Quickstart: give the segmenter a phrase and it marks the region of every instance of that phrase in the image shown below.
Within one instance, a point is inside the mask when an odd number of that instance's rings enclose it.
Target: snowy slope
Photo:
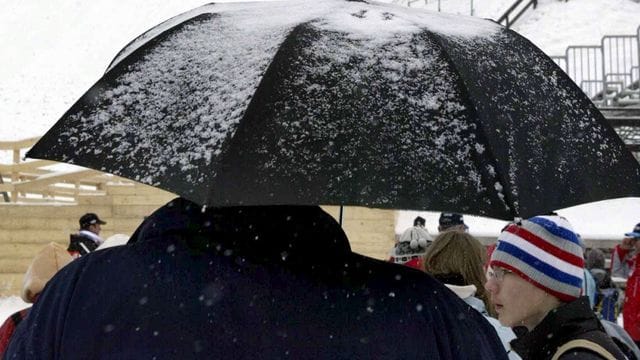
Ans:
[[[540,0],[537,10],[528,12],[514,24],[513,29],[526,37],[549,55],[564,55],[567,45],[599,45],[602,37],[606,35],[631,35],[636,34],[640,25],[640,2],[628,0],[571,0],[567,2],[555,0]]]
[[[12,1],[2,0],[0,15],[0,48],[4,50],[0,61],[0,140],[15,140],[42,135],[101,75],[117,52],[132,39],[163,20],[197,6],[205,4],[206,0],[157,1],[147,0],[103,0],[81,1],[68,0],[51,2],[35,0]]]

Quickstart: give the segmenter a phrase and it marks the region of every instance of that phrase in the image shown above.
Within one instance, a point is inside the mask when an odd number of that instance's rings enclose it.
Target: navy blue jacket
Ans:
[[[75,261],[61,270],[49,283],[29,316],[19,326],[5,355],[7,359],[96,359],[100,358],[147,359],[229,358],[238,359],[311,358],[334,359],[507,359],[503,348],[491,325],[479,314],[433,278],[416,270],[352,253],[340,225],[318,207],[306,206],[235,207],[210,209],[203,213],[199,206],[179,198],[159,209],[140,226],[128,245],[97,251]]]

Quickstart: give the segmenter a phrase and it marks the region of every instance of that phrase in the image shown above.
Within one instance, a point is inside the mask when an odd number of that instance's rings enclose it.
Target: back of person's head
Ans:
[[[38,295],[42,291],[49,280],[63,267],[73,260],[65,248],[57,243],[51,242],[39,251],[29,266],[25,274],[21,296],[24,301],[29,303],[33,303]]]
[[[581,296],[584,270],[583,248],[571,225],[565,218],[558,216],[536,216],[515,224],[510,225],[499,235],[496,249],[491,256],[490,266],[503,268],[510,271],[563,302],[570,302]]]
[[[420,226],[424,227],[426,224],[426,220],[423,218],[419,216],[414,219],[413,226]]]
[[[464,222],[463,215],[458,213],[450,213],[442,212],[439,218],[439,224],[438,229],[440,232],[454,230],[461,231],[465,231],[469,228]]]
[[[451,284],[454,285],[474,285],[477,291],[476,296],[485,302],[487,310],[492,310],[484,285],[486,281],[486,277],[483,266],[486,260],[486,251],[483,245],[475,238],[471,235],[467,233],[459,231],[447,231],[438,235],[426,252],[424,261],[425,271],[444,282],[448,279],[460,279],[465,283]]]
[[[277,258],[289,264],[303,264],[312,261],[336,262],[338,254],[350,254],[350,247],[346,235],[338,222],[318,206],[275,205],[269,206],[246,206],[212,207],[202,211],[202,207],[186,199],[179,198],[172,201],[146,220],[127,243],[132,244],[143,238],[152,238],[168,231],[178,231],[184,234],[191,248],[206,251],[217,249],[233,249],[233,254],[247,256],[257,261]]]
[[[601,249],[596,248],[592,248],[587,254],[585,261],[585,267],[588,269],[605,269],[605,256]]]

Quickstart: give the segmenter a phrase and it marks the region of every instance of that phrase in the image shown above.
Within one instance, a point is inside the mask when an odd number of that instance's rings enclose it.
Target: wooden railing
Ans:
[[[105,195],[105,185],[109,183],[126,184],[133,184],[130,181],[97,171],[45,160],[38,160],[24,161],[20,155],[33,146],[39,138],[31,138],[18,141],[0,141],[0,151],[5,153],[0,159],[0,189],[1,201],[14,203],[21,202],[35,203],[42,202],[76,202],[77,196],[82,195]],[[10,163],[2,163],[3,159],[11,158]],[[10,153],[8,158],[6,152]]]

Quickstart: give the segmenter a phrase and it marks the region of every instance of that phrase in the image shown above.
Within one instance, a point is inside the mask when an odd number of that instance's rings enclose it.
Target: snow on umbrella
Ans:
[[[127,45],[116,57],[103,77],[76,102],[26,156],[68,162],[116,174],[174,192],[198,203],[214,206],[276,204],[342,204],[383,208],[448,210],[506,219],[529,216],[572,205],[609,198],[639,195],[639,166],[593,104],[551,60],[523,37],[490,21],[411,10],[386,4],[344,1],[210,4],[180,15],[154,27]]]

